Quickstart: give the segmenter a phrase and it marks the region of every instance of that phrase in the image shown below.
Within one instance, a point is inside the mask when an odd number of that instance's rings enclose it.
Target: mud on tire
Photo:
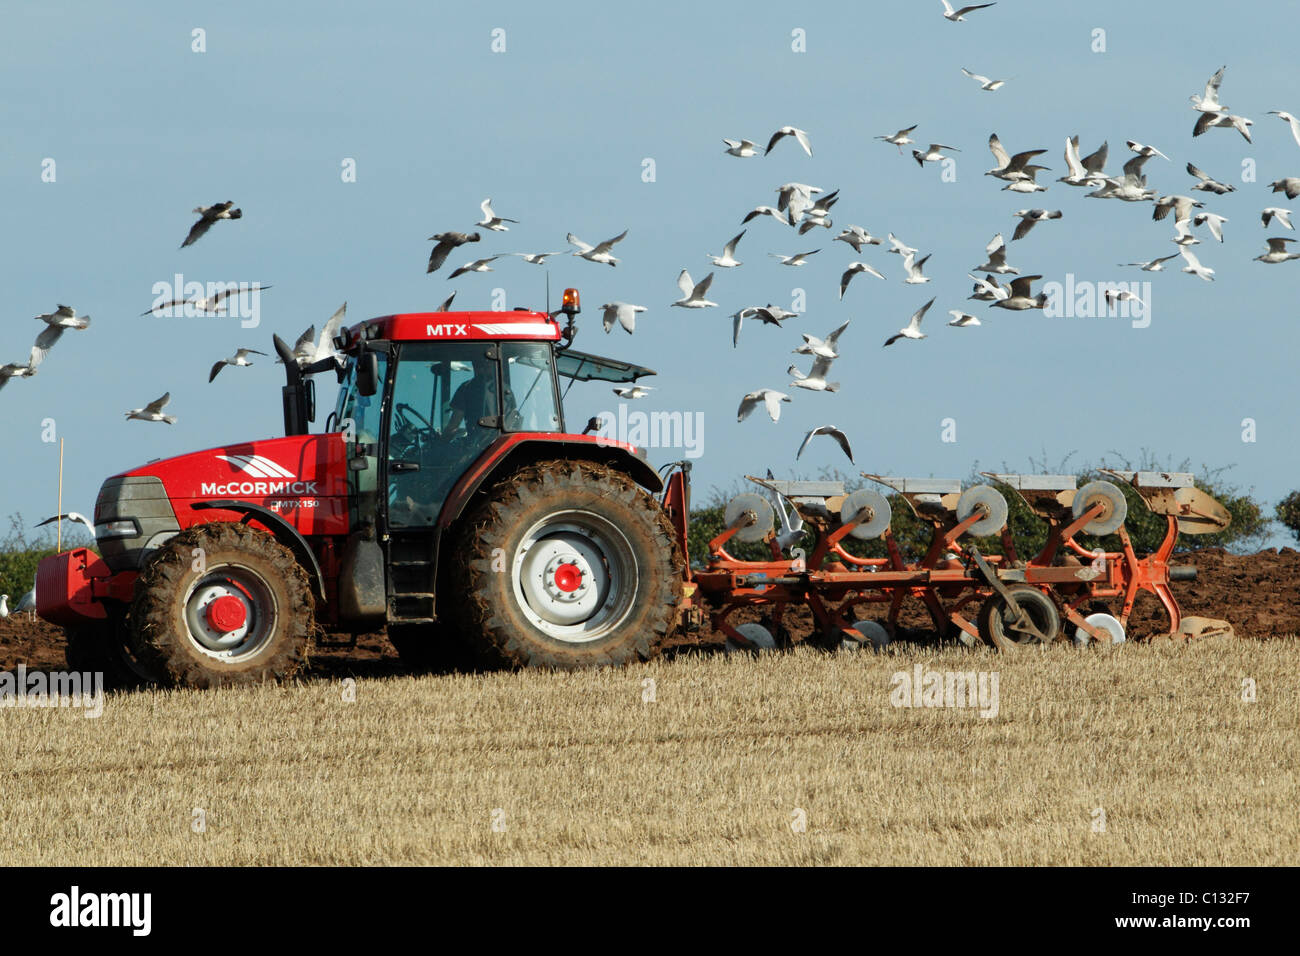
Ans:
[[[314,604],[309,579],[290,551],[267,532],[238,523],[214,522],[198,526],[173,537],[150,558],[137,581],[130,616],[132,624],[131,648],[147,668],[159,674],[163,682],[198,688],[218,687],[290,678],[307,662],[314,618]],[[242,603],[245,614],[243,628],[222,634],[210,624],[207,607],[217,599]],[[194,554],[201,548],[201,564]]]
[[[488,491],[487,500],[462,521],[449,559],[457,606],[449,609],[461,635],[473,637],[488,666],[573,668],[621,664],[653,657],[679,625],[684,563],[670,523],[654,499],[625,473],[595,462],[547,461],[524,467]]]

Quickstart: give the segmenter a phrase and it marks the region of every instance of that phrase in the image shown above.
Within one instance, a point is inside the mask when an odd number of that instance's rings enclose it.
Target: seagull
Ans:
[[[1032,193],[1047,190],[1047,187],[1036,183],[1036,173],[1047,168],[1039,165],[1027,165],[1022,169],[1025,175],[1021,178],[1009,182],[1006,186],[1002,187],[1003,191],[1011,191],[1019,193]]]
[[[43,359],[43,355],[37,347],[33,347],[28,362],[22,365],[12,363],[0,365],[0,389],[3,389],[11,378],[17,378],[30,377],[36,374],[37,367]]]
[[[911,316],[909,323],[896,334],[886,340],[883,346],[888,347],[900,338],[919,339],[927,337],[925,333],[920,332],[920,325],[926,313],[936,299],[932,298]]]
[[[1199,244],[1200,240],[1194,236],[1191,230],[1191,222],[1187,219],[1175,220],[1175,235],[1171,241],[1181,245],[1190,245]]]
[[[980,84],[983,91],[996,91],[1004,85],[1006,80],[1001,79],[993,80],[988,77],[973,73],[966,68],[962,68],[962,72],[968,77],[974,80]]]
[[[900,130],[893,134],[876,136],[875,138],[896,145],[901,156],[902,153],[901,146],[905,145],[914,144],[915,141],[909,138],[909,134],[915,130],[919,124]]]
[[[707,300],[705,296],[713,280],[712,272],[697,284],[693,282],[688,271],[684,269],[680,274],[677,283],[683,297],[672,303],[672,306],[687,308],[697,308],[716,307],[717,303]]]
[[[1221,112],[1203,113],[1194,125],[1193,136],[1200,136],[1211,128],[1236,128],[1248,143],[1253,142],[1248,128],[1253,125],[1253,121],[1244,117]]]
[[[954,10],[948,0],[941,0],[944,8],[943,17],[952,22],[963,22],[966,14],[995,5],[995,3],[989,3],[969,5]]]
[[[777,209],[786,213],[785,223],[792,226],[796,224],[805,212],[814,206],[812,195],[824,191],[820,188],[799,183],[786,183],[776,189],[778,196]]]
[[[742,220],[742,224],[747,223],[761,215],[768,215],[786,225],[789,225],[788,218],[782,211],[771,206],[763,205],[759,205],[749,212]]]
[[[170,402],[170,393],[168,392],[142,408],[132,409],[126,413],[126,420],[134,419],[151,422],[165,422],[170,425],[178,421],[175,416],[162,414],[161,409]]]
[[[1195,255],[1186,244],[1180,247],[1180,254],[1188,264],[1181,271],[1197,276],[1206,281],[1213,281],[1214,270],[1201,264]]]
[[[800,333],[805,342],[792,351],[797,354],[809,354],[833,359],[839,356],[837,348],[838,339],[850,323],[850,320],[845,322],[827,335],[825,339],[821,339],[806,333]]]
[[[844,241],[854,248],[855,252],[861,254],[863,245],[881,245],[881,239],[871,236],[868,231],[859,226],[849,225],[843,229],[840,235],[836,236],[833,241]]]
[[[1203,208],[1203,204],[1190,197],[1178,195],[1159,196],[1155,202],[1152,219],[1156,221],[1160,221],[1166,218],[1172,209],[1175,214],[1175,222],[1185,222],[1191,219],[1193,208]]]
[[[798,314],[770,304],[764,307],[748,307],[740,310],[732,315],[733,323],[733,347],[738,346],[738,338],[741,326],[745,318],[757,318],[764,324],[769,324],[781,329],[781,322]]]
[[[1113,310],[1120,301],[1135,301],[1141,305],[1146,304],[1137,295],[1130,291],[1109,288],[1104,290],[1104,297]]]
[[[1038,222],[1051,219],[1060,219],[1064,216],[1061,210],[1050,211],[1043,209],[1025,209],[1014,212],[1014,216],[1020,217],[1022,221],[1017,226],[1013,236],[1013,241],[1023,238],[1033,227]]]
[[[897,238],[890,232],[887,236],[892,248],[888,251],[902,255],[915,255],[919,250],[906,244]]]
[[[141,315],[146,316],[156,313],[160,310],[166,310],[179,306],[191,305],[198,311],[210,314],[216,314],[222,312],[227,307],[222,303],[231,296],[246,293],[257,294],[273,286],[256,284],[249,287],[231,287],[217,292],[209,298],[197,295],[192,298],[178,298],[165,303],[157,303],[152,308]]]
[[[533,253],[510,253],[510,255],[522,258],[527,262],[531,264],[544,265],[547,258],[554,256],[563,254],[563,251],[559,252]]]
[[[842,300],[845,292],[850,282],[855,275],[865,272],[873,275],[883,280],[885,276],[868,264],[856,261],[850,263],[845,272],[842,274],[840,282],[840,299]]]
[[[593,247],[579,239],[572,233],[567,234],[566,239],[570,244],[576,246],[578,251],[572,254],[593,262],[607,264],[614,268],[620,260],[611,254],[612,246],[626,238],[629,230],[625,231],[613,238],[600,243]]]
[[[4,619],[9,617],[11,613],[7,603],[8,599],[8,594],[0,594],[0,619]]]
[[[1193,191],[1205,191],[1220,195],[1235,191],[1235,186],[1229,185],[1216,181],[1189,161],[1186,168],[1188,173],[1201,181],[1192,187]]]
[[[1193,222],[1195,226],[1208,226],[1210,232],[1219,242],[1223,243],[1222,224],[1229,221],[1227,218],[1213,213],[1199,213],[1194,217]]]
[[[997,307],[1017,311],[1021,311],[1033,309],[1043,309],[1049,300],[1046,292],[1041,292],[1035,296],[1031,292],[1031,283],[1043,277],[1040,275],[1018,277],[1010,283],[1010,292],[1007,297],[991,303],[990,307]]]
[[[500,256],[498,255],[477,259],[458,268],[448,275],[448,280],[454,279],[461,275],[471,272],[481,272],[495,271],[490,267],[490,263]]]
[[[1203,113],[1223,112],[1226,108],[1219,102],[1218,95],[1226,66],[1220,68],[1207,82],[1203,95],[1194,94],[1189,97],[1194,109]]]
[[[823,425],[811,429],[805,436],[796,455],[796,461],[813,437],[821,435],[826,435],[835,439],[851,462],[854,462],[848,438],[841,430],[832,425]]]
[[[1259,261],[1270,264],[1281,263],[1293,259],[1300,259],[1300,253],[1287,252],[1287,244],[1298,241],[1294,239],[1281,237],[1270,237],[1266,239],[1268,246],[1268,252],[1259,256],[1255,257],[1255,261]]]
[[[765,486],[764,491],[772,503],[776,514],[779,518],[781,523],[781,529],[776,536],[776,544],[783,550],[794,544],[803,537],[803,520],[792,503],[788,513],[786,499],[770,487]],[[766,474],[768,481],[772,481],[774,477],[769,467]]]
[[[994,169],[989,170],[985,174],[1008,181],[1033,180],[1033,174],[1026,172],[1026,166],[1031,159],[1046,152],[1046,149],[1037,149],[1020,152],[1013,156],[1008,154],[996,133],[990,135],[988,146],[998,164]]]
[[[434,312],[445,312],[449,311],[451,305],[457,293],[454,290],[443,303],[434,310]]]
[[[931,143],[928,147],[926,151],[912,150],[912,154],[918,163],[918,165],[923,167],[926,161],[937,162],[946,158],[941,151],[945,149],[956,151],[961,151],[954,147],[947,146],[940,144]]]
[[[1178,257],[1178,252],[1170,255],[1143,262],[1134,262],[1118,264],[1123,267],[1130,266],[1140,267],[1142,271],[1155,272],[1164,271],[1163,263]]]
[[[35,527],[39,527],[56,522],[65,520],[74,523],[78,523],[84,525],[89,531],[92,537],[96,536],[94,523],[83,514],[73,511],[48,518],[36,524]]]
[[[764,388],[748,393],[743,397],[738,409],[737,422],[743,421],[757,408],[760,403],[764,405],[769,416],[773,422],[778,422],[780,415],[782,402],[789,403],[793,400],[787,394],[768,388]]]
[[[1001,233],[995,235],[986,247],[987,262],[980,266],[973,267],[972,271],[1001,274],[1020,274],[1018,269],[1006,264],[1006,249],[1005,242]]]
[[[922,269],[930,257],[931,253],[916,262],[914,253],[904,254],[903,261],[904,267],[907,273],[907,278],[903,281],[908,284],[920,284],[932,281],[930,277],[922,275]]]
[[[796,380],[789,383],[793,386],[812,390],[834,392],[838,391],[840,386],[839,382],[827,382],[825,377],[829,370],[833,360],[824,356],[815,356],[810,373],[805,376],[795,365],[791,364],[787,370]]]
[[[209,383],[215,380],[220,371],[227,365],[241,367],[247,367],[254,364],[247,359],[248,354],[266,355],[266,353],[251,349],[239,348],[233,356],[216,362],[212,367],[209,378]]]
[[[968,273],[968,277],[975,281],[974,292],[969,298],[973,300],[986,301],[994,301],[1009,297],[1009,287],[1001,286],[993,276],[989,275],[983,280],[972,274]]]
[[[326,322],[322,329],[319,339],[317,339],[314,324],[308,327],[296,340],[293,349],[294,363],[301,369],[306,369],[318,362],[333,357],[338,364],[341,360],[334,346],[333,341],[342,325],[346,312],[346,301]],[[455,292],[443,305],[449,306]],[[275,364],[282,364],[281,360],[277,359]]]
[[[1289,229],[1294,229],[1289,218],[1292,210],[1275,207],[1268,207],[1263,210],[1261,216],[1262,222],[1265,228],[1269,225],[1271,219],[1276,218],[1279,223]]]
[[[614,387],[613,392],[623,398],[631,400],[643,398],[647,396],[649,391],[654,390],[654,387],[650,386],[634,385],[635,386]]]
[[[1073,186],[1088,186],[1097,184],[1104,178],[1100,174],[1100,166],[1104,166],[1105,156],[1101,149],[1097,151],[1103,155],[1097,170],[1090,170],[1079,156],[1079,136],[1066,137],[1064,155],[1068,172],[1066,176],[1059,177],[1057,181]],[[1094,153],[1090,159],[1094,159],[1098,153]],[[1103,143],[1103,150],[1107,148]]]
[[[770,154],[774,146],[784,137],[793,136],[809,157],[813,155],[807,133],[805,131],[792,126],[783,126],[774,133],[767,144],[766,153]]]
[[[1278,116],[1281,119],[1289,124],[1292,135],[1299,146],[1300,144],[1300,120],[1290,113],[1285,111],[1268,111],[1269,114]]]
[[[196,207],[193,212],[201,217],[191,228],[180,248],[184,248],[191,245],[204,235],[217,220],[223,219],[227,220],[238,219],[242,217],[242,210],[237,208],[233,209],[234,204],[233,200],[206,207]]]
[[[479,205],[484,215],[484,219],[474,224],[480,227],[499,232],[508,231],[508,227],[503,224],[507,222],[517,223],[517,220],[501,218],[495,215],[491,205],[492,200],[489,196]]]
[[[616,321],[630,334],[634,332],[636,315],[641,312],[647,311],[646,307],[619,302],[605,303],[600,307],[603,312],[603,323],[604,331],[608,334],[612,329]]]
[[[981,322],[976,316],[966,313],[960,310],[949,310],[949,314],[953,317],[952,321],[946,323],[950,326],[959,327],[980,326]]]
[[[1168,157],[1164,153],[1152,146],[1142,144],[1132,140],[1128,140],[1125,145],[1135,153],[1144,158],[1149,158],[1156,155],[1160,156],[1168,161]]]
[[[468,234],[459,232],[450,231],[432,235],[428,241],[435,241],[436,245],[431,250],[426,270],[426,274],[434,272],[441,267],[452,250],[464,244],[481,241],[481,234],[477,233]]]
[[[762,147],[758,146],[753,142],[746,139],[735,140],[724,138],[723,141],[728,147],[724,152],[735,157],[747,158],[755,155],[759,152],[764,151]]]
[[[35,319],[47,322],[47,328],[43,329],[35,341],[35,346],[41,353],[41,361],[67,329],[82,330],[90,326],[90,316],[77,316],[75,308],[59,304],[55,312],[36,316]]]
[[[1276,181],[1270,184],[1273,192],[1277,192],[1284,191],[1288,199],[1294,199],[1300,196],[1300,178],[1296,177],[1287,177]]]
[[[734,237],[725,245],[721,256],[706,254],[714,266],[722,268],[732,268],[744,264],[735,258],[736,246],[747,230],[743,231]]]
[[[772,253],[768,253],[769,256],[776,258],[781,259],[783,265],[795,267],[802,266],[807,264],[807,257],[817,253],[821,249],[816,249],[809,252],[799,253],[789,256]]]

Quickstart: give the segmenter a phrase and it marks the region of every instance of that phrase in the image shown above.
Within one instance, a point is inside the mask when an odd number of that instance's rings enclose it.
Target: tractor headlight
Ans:
[[[102,540],[108,538],[133,537],[141,534],[140,528],[135,519],[129,518],[108,521],[96,524],[95,529],[96,540]]]

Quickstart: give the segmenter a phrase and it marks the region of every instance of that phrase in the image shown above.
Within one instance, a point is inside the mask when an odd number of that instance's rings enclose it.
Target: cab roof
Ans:
[[[495,340],[557,341],[560,337],[560,326],[547,313],[518,309],[511,311],[482,311],[399,313],[369,319],[344,330],[348,346],[361,338],[397,341],[460,341]]]

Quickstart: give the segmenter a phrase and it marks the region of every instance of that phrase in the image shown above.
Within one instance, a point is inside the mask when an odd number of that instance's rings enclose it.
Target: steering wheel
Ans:
[[[410,405],[405,403],[399,403],[394,406],[394,412],[398,420],[399,428],[415,428],[417,423],[427,430],[431,430],[431,423]]]

